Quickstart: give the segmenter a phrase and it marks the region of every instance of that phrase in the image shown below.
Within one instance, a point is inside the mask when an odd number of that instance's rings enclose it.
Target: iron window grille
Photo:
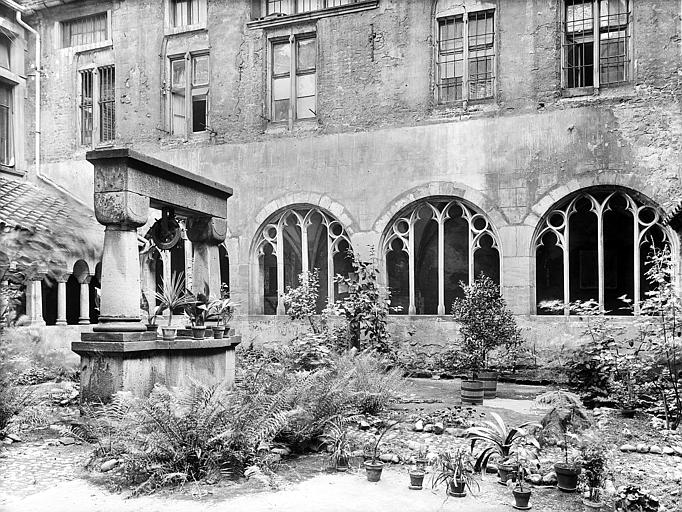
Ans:
[[[495,77],[495,52],[494,11],[479,11],[468,14],[438,19],[437,81],[438,103],[446,103],[456,101],[485,99],[494,97]]]
[[[115,69],[113,65],[80,70],[79,120],[80,126],[80,144],[90,146],[96,142],[109,142],[115,139],[116,120],[115,111]]]
[[[622,84],[630,80],[631,13],[629,0],[565,0],[564,9],[563,68],[564,88],[598,87]]]
[[[108,17],[108,13],[104,12],[73,19],[62,22],[62,45],[64,48],[95,43],[107,40],[109,38]]]

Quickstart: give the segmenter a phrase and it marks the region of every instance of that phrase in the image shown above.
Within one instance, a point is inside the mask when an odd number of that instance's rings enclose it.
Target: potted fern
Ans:
[[[462,351],[468,357],[473,379],[462,382],[462,399],[472,403],[481,404],[484,398],[496,398],[497,374],[489,366],[489,355],[492,350],[503,345],[509,348],[516,346],[521,342],[521,334],[514,317],[500,293],[499,286],[489,277],[481,273],[470,286],[460,281],[460,286],[464,292],[464,297],[455,299],[452,306],[453,319],[460,324],[460,332],[463,338]]]
[[[213,334],[215,339],[220,339],[229,332],[229,323],[234,313],[234,309],[238,304],[223,294],[220,298],[209,303],[208,308],[208,313],[216,316],[217,320],[216,325],[212,327]]]
[[[384,463],[378,460],[378,449],[381,442],[386,433],[392,428],[399,424],[401,422],[397,421],[383,428],[381,434],[376,437],[375,442],[370,445],[371,460],[364,462],[368,481],[373,482],[377,482],[380,480],[384,464]]]
[[[444,482],[446,485],[446,495],[454,497],[465,497],[468,491],[473,492],[474,485],[478,491],[479,486],[475,476],[475,469],[470,457],[463,449],[458,448],[454,455],[449,452],[444,452],[439,455],[436,463],[437,471],[433,476],[432,481],[432,488],[435,488]]]
[[[188,294],[188,300],[185,306],[185,312],[188,316],[190,320],[192,334],[193,338],[199,340],[204,338],[206,330],[205,323],[208,307],[208,300],[205,294],[200,293],[195,296]]]
[[[321,436],[322,444],[327,446],[330,454],[329,457],[330,468],[335,468],[336,471],[341,472],[349,471],[350,463],[352,453],[347,426],[342,419],[336,418],[328,421],[328,428],[326,433]]]
[[[184,306],[190,302],[193,298],[186,293],[184,277],[182,272],[178,273],[172,272],[170,279],[163,279],[160,290],[156,292],[156,298],[160,303],[160,307],[169,310],[168,325],[162,327],[163,341],[175,341],[177,333],[177,328],[171,326],[172,322],[174,309]]]

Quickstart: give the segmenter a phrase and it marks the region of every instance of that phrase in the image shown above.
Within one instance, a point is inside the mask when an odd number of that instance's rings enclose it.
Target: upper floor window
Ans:
[[[95,43],[109,39],[108,15],[107,11],[62,22],[62,47],[69,47]]]
[[[80,99],[79,103],[80,141],[82,145],[93,145],[95,141],[102,142],[107,142],[115,140],[115,66],[105,66],[96,69],[92,68],[80,71]]]
[[[11,48],[12,44],[10,38],[4,34],[0,34],[0,67],[7,69],[11,69]]]
[[[470,100],[492,98],[494,94],[495,75],[494,20],[494,11],[478,11],[464,15],[445,17],[438,20],[437,84],[439,104],[461,100]]]
[[[631,17],[629,0],[565,0],[563,54],[563,73],[564,87],[569,88],[609,86],[630,81],[630,55]]]
[[[317,56],[315,35],[307,35],[293,36],[286,41],[272,43],[271,80],[271,121],[282,121],[312,118],[316,117],[316,64]]]
[[[171,7],[171,14],[172,26],[176,27],[192,25],[199,23],[199,0],[171,0],[170,9]]]
[[[13,124],[13,111],[12,107],[13,89],[11,85],[0,82],[0,164],[9,166],[13,165],[13,146],[12,142]]]
[[[209,54],[193,55],[189,54],[182,57],[171,60],[171,134],[185,136],[189,133],[203,132],[208,128],[208,102],[210,74],[209,69]]]
[[[298,13],[312,12],[323,9],[358,3],[361,0],[267,0],[267,15],[275,14],[288,15]]]

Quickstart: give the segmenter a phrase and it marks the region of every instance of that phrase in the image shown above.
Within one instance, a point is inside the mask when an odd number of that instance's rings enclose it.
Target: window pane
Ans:
[[[289,105],[289,98],[284,100],[278,100],[273,102],[274,104],[274,121],[280,121],[288,119]]]
[[[600,15],[600,43],[599,48],[600,60],[599,64],[600,74],[600,84],[605,85],[620,83],[628,80],[629,61],[628,48],[629,33],[628,29],[629,17],[627,0],[602,0]]]
[[[469,55],[469,99],[480,99],[492,97],[494,86],[494,45],[493,12],[478,12],[469,16],[469,35],[468,39]]]
[[[267,15],[274,14],[290,14],[289,4],[289,0],[268,0],[267,5]]]
[[[180,93],[174,92],[172,95],[172,121],[173,125],[172,128],[173,134],[180,135],[185,134],[186,130],[185,117],[185,98],[184,93]]]
[[[291,60],[290,61],[291,48],[289,43],[285,43],[283,44],[277,44],[273,45],[273,74],[276,75],[288,74],[290,72]]]
[[[207,107],[207,95],[201,95],[192,97],[192,131],[197,132],[206,131]]]
[[[311,118],[315,117],[316,101],[316,96],[311,96],[309,97],[297,98],[296,107],[296,115],[297,119]]]
[[[7,165],[11,165],[12,157],[12,147],[11,143],[12,137],[11,107],[12,87],[0,83],[0,163]]]
[[[297,95],[298,97],[311,96],[316,94],[316,74],[308,74],[306,75],[297,76],[296,87]]]
[[[178,60],[172,61],[172,88],[186,88],[185,69],[185,59],[180,59]]]
[[[578,33],[591,32],[593,27],[593,9],[592,1],[583,2],[582,0],[566,0],[566,29],[567,33]]]
[[[603,27],[610,26],[610,27],[627,25],[629,12],[628,7],[628,0],[601,0],[600,11],[600,26]]]
[[[273,100],[289,99],[291,94],[290,87],[290,80],[287,76],[287,78],[281,78],[273,80]]]
[[[194,67],[193,74],[193,85],[205,85],[209,83],[209,57],[206,55],[202,56],[198,56],[193,58]]]
[[[296,12],[308,12],[320,9],[322,6],[322,0],[296,0]]]
[[[198,0],[171,0],[171,7],[172,11],[171,14],[173,27],[192,25],[198,23]]]
[[[297,46],[297,71],[306,70],[311,70],[316,68],[316,38],[310,38],[308,39],[299,40],[296,42]]]
[[[81,82],[80,101],[81,142],[81,144],[87,145],[92,144],[93,120],[93,70],[80,71]]]
[[[2,34],[0,34],[0,67],[8,69],[10,68],[10,54],[11,42],[9,38]]]

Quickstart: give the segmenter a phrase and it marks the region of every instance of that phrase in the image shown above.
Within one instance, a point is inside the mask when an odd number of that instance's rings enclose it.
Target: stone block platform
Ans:
[[[127,391],[140,398],[147,397],[157,382],[170,387],[186,385],[193,381],[208,385],[220,382],[230,385],[234,384],[235,366],[235,349],[242,337],[233,335],[221,339],[205,338],[201,340],[179,338],[172,342],[163,341],[153,333],[83,333],[81,340],[72,342],[72,350],[81,356],[80,373],[81,401],[100,400],[106,402],[118,391]]]

